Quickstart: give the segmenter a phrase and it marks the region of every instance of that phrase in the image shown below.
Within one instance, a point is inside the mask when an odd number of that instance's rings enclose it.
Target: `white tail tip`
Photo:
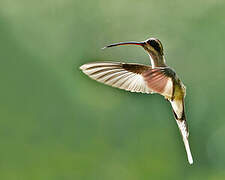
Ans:
[[[188,160],[190,164],[193,164],[193,160],[190,148],[189,143],[187,138],[183,138],[184,143],[187,154]]]
[[[189,136],[187,129],[186,123],[184,119],[183,121],[176,120],[177,123],[181,133],[185,147],[187,154],[188,160],[190,164],[193,164],[193,160],[189,144],[188,139],[188,134]]]

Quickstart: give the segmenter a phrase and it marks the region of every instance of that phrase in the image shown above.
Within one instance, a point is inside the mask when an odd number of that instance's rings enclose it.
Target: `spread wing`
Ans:
[[[151,93],[152,92],[150,88],[149,89],[142,75],[143,72],[149,69],[151,69],[151,66],[148,66],[136,64],[129,64],[117,62],[94,62],[92,63],[88,63],[81,66],[80,69],[91,78],[105,84],[122,89],[133,92]]]
[[[114,62],[94,62],[92,63],[88,63],[81,66],[80,69],[91,78],[95,80],[111,86],[133,92],[151,93],[155,92],[169,97],[172,96],[172,88],[173,84],[171,78],[164,72],[164,68],[157,68],[151,69],[153,67],[139,64],[126,63]]]

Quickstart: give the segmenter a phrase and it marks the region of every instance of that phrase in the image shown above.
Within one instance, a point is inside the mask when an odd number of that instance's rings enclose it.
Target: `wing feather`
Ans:
[[[102,83],[115,87],[129,91],[134,92],[151,93],[152,91],[147,85],[141,73],[147,70],[147,69],[151,69],[151,66],[148,66],[136,64],[131,64],[115,62],[95,62],[93,63],[88,63],[81,66],[80,69],[91,78]]]
[[[170,76],[167,72],[168,67],[164,67],[166,68],[156,68],[149,70],[148,70],[143,73],[142,74],[145,80],[148,85],[148,86],[151,90],[164,96],[169,99],[171,99],[173,95],[173,76]]]
[[[88,63],[81,66],[80,69],[91,78],[99,82],[115,87],[129,91],[134,92],[151,93],[155,92],[167,97],[168,98],[172,98],[173,87],[173,83],[172,79],[170,75],[172,70],[167,70],[167,67],[163,68],[154,68],[154,69],[150,66],[143,65],[139,64],[126,63],[114,62],[94,62],[92,63]]]

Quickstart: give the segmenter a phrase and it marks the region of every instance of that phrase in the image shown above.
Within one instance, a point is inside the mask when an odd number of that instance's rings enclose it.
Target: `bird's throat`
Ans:
[[[152,67],[152,68],[159,67],[165,67],[168,65],[166,65],[164,56],[160,56],[152,54],[149,54],[150,59]]]

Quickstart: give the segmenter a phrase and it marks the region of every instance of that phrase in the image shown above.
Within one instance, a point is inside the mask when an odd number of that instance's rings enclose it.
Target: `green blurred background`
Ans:
[[[191,0],[187,1],[139,0],[89,0],[85,1],[77,0],[42,0],[38,1],[22,0],[0,0],[0,118],[0,179],[5,180],[125,180],[169,179],[210,180],[225,180],[225,121],[224,116],[225,98],[224,94],[225,82],[224,72],[225,62],[225,2],[221,0]],[[119,41],[144,40],[150,37],[158,37],[164,45],[166,59],[168,64],[175,69],[187,87],[186,105],[188,122],[190,129],[190,142],[194,158],[194,163],[191,167],[187,161],[185,150],[168,102],[162,96],[132,93],[109,87],[96,82],[90,79],[79,70],[79,66],[86,62],[108,60],[149,64],[149,59],[141,47],[124,47],[101,50],[105,45]]]

